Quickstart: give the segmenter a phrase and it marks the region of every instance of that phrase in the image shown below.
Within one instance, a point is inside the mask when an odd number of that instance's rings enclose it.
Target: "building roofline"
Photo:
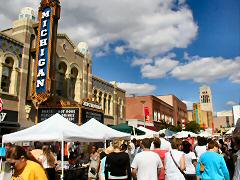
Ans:
[[[151,98],[156,100],[167,106],[172,108],[173,110],[173,106],[172,106],[169,104],[158,98],[157,96],[153,95],[146,95],[142,96],[137,96],[131,97],[129,96],[125,98],[130,98],[141,97],[139,98],[144,97],[151,97]]]
[[[24,46],[24,43],[23,43],[18,40],[14,38],[9,36],[2,32],[0,32],[0,36],[15,43],[21,46]]]
[[[65,37],[70,44],[71,44],[74,49],[74,52],[79,55],[83,57],[84,57],[84,54],[81,53],[77,48],[77,47],[74,43],[69,37],[66,33],[59,33],[58,32],[57,37],[61,37],[59,38],[64,37]]]
[[[14,29],[12,28],[9,28],[5,29],[1,31],[0,32],[3,32],[8,31]]]
[[[116,88],[114,85],[107,81],[99,77],[92,75],[92,78],[100,81],[106,84],[107,84],[112,87],[117,89],[117,90],[121,91],[125,93],[126,91],[116,86]]]

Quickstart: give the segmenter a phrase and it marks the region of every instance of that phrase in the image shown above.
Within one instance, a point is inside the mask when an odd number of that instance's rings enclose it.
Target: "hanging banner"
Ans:
[[[145,121],[146,123],[150,123],[150,117],[149,108],[148,107],[144,107]]]

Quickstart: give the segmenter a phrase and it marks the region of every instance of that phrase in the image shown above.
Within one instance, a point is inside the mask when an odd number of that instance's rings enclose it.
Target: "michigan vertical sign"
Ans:
[[[49,55],[50,45],[49,40],[50,42],[50,25],[51,9],[52,8],[48,7],[43,10],[42,15],[40,31],[40,37],[39,46],[37,70],[36,89],[36,94],[42,93],[46,93],[46,87],[48,71],[49,71],[48,66],[49,68],[48,63],[51,63],[48,61]]]

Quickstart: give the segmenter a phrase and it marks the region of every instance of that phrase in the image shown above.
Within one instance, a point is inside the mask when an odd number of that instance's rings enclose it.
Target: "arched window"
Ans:
[[[93,93],[93,97],[94,101],[97,101],[97,90],[95,89]]]
[[[3,65],[2,69],[2,73],[1,88],[3,92],[9,93],[11,81],[11,77],[13,68],[14,60],[12,58],[8,57],[7,57],[4,62]]]
[[[67,66],[64,62],[60,62],[58,66],[57,73],[57,78],[56,91],[59,96],[63,96],[64,94],[64,90],[65,74],[66,74]]]
[[[75,90],[76,82],[78,74],[78,72],[77,68],[73,67],[71,70],[70,81],[70,85],[69,89],[70,93],[70,96],[73,100],[75,97]]]

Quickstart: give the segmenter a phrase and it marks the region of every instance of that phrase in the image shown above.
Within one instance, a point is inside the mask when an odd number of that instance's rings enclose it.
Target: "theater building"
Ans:
[[[117,85],[109,83],[102,79],[92,75],[92,67],[93,63],[92,58],[86,43],[81,42],[77,45],[65,34],[57,33],[56,58],[56,65],[55,69],[56,77],[56,95],[41,103],[34,102],[32,98],[32,90],[33,82],[37,80],[34,78],[36,55],[36,45],[38,34],[38,24],[35,20],[35,15],[32,8],[27,7],[22,9],[20,14],[18,20],[14,21],[12,27],[1,31],[0,36],[0,95],[3,101],[3,110],[0,117],[0,135],[16,131],[17,129],[25,128],[31,126],[35,123],[44,120],[52,114],[57,112],[63,115],[71,121],[77,124],[81,124],[93,117],[106,124],[117,124],[125,120],[125,91],[117,87]]]

